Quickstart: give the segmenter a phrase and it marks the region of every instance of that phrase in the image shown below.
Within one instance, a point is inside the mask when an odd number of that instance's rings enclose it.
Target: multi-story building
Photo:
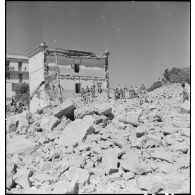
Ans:
[[[7,55],[6,58],[6,104],[8,104],[11,102],[12,96],[16,95],[15,94],[15,90],[16,86],[20,83],[29,83],[29,69],[28,64],[29,60],[28,57],[24,56],[16,55]]]
[[[30,93],[31,95],[43,81],[51,80],[47,78],[52,77],[57,74],[57,79],[50,83],[50,93],[53,89],[54,93],[53,94],[66,98],[75,96],[80,93],[81,88],[90,87],[95,84],[96,86],[100,85],[103,90],[108,92],[109,88],[108,65],[108,52],[97,54],[90,52],[77,51],[73,50],[54,49],[50,49],[43,43],[42,43],[30,51],[27,55],[29,58],[29,66],[30,88]],[[30,106],[30,111],[35,112],[39,105],[46,105],[49,100],[47,94],[49,94],[45,84],[41,86],[39,95],[35,96],[31,99]],[[56,91],[56,86],[61,90]]]

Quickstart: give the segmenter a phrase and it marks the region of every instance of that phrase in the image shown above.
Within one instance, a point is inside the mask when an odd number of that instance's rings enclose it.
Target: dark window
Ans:
[[[20,75],[19,73],[19,82],[22,82],[22,78],[23,78],[21,73]]]
[[[75,86],[75,93],[80,93],[81,85],[81,83],[76,83]]]
[[[10,73],[6,73],[6,79],[10,79]]]
[[[80,68],[79,64],[75,64],[74,67],[75,72],[78,73],[79,73],[79,68]]]
[[[18,65],[18,71],[22,71],[22,62],[19,62]]]

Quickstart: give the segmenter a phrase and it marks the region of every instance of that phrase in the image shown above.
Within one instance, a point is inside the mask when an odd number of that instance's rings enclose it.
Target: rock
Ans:
[[[63,131],[67,125],[67,124],[71,122],[69,118],[68,120],[65,116],[57,126],[55,129],[57,131]]]
[[[150,156],[154,159],[158,159],[164,161],[166,161],[170,163],[174,163],[175,161],[175,156],[173,152],[168,151],[163,148],[160,148],[156,150],[155,151],[150,153]]]
[[[180,113],[184,114],[185,113],[190,113],[190,100],[186,100],[181,106],[180,109]]]
[[[26,132],[27,128],[28,130],[29,124],[25,116],[22,116],[19,118],[17,131],[21,134],[27,133]]]
[[[135,176],[136,175],[132,172],[124,172],[122,176],[125,180],[133,179]]]
[[[110,115],[112,115],[112,108],[110,104],[106,103],[101,103],[103,104],[95,104],[94,107],[95,107],[95,111],[100,115],[104,115],[108,117]]]
[[[141,137],[145,134],[146,130],[146,127],[142,125],[142,126],[137,127],[136,130],[136,134],[137,138]]]
[[[74,182],[78,182],[78,184],[82,186],[86,184],[89,184],[90,180],[90,175],[88,171],[87,170],[75,167],[71,167],[69,171],[70,173],[72,183],[74,180]]]
[[[176,151],[180,151],[185,154],[188,152],[189,146],[188,147],[187,143],[183,142],[181,143],[177,142],[177,143],[173,145],[174,150]]]
[[[80,168],[80,167],[84,167],[85,163],[85,158],[81,155],[80,155],[73,153],[74,154],[70,154],[68,155],[69,163],[70,165]]]
[[[152,175],[150,174],[146,176],[142,176],[138,177],[137,182],[137,187],[143,190],[146,190],[150,192],[151,193],[159,193],[163,188],[162,179],[161,177],[157,175]]]
[[[38,149],[39,147],[39,145],[35,144],[35,143],[21,136],[18,136],[10,140],[7,144],[7,154],[23,154],[30,153]]]
[[[58,106],[53,109],[52,110],[54,116],[58,118],[60,118],[64,116],[65,116],[70,119],[73,120],[74,118],[74,110],[76,109],[72,101],[73,100],[68,99],[67,100]]]
[[[162,128],[162,130],[165,136],[176,132],[178,130],[170,123],[166,123]]]
[[[120,167],[125,171],[130,171],[134,173],[138,173],[140,170],[140,166],[139,159],[137,153],[136,153],[133,151],[129,151],[127,152],[123,155],[121,160],[120,161]]]
[[[33,173],[29,170],[24,168],[20,168],[22,169],[17,170],[17,172],[15,176],[15,182],[21,186],[23,188],[29,188],[31,185],[29,178],[29,176]]]
[[[79,190],[78,185],[78,183],[76,182],[71,182],[71,183],[67,181],[59,181],[55,183],[53,187],[55,189],[50,193],[55,194],[77,194]]]
[[[111,174],[115,172],[117,172],[118,166],[117,168],[118,162],[118,152],[114,149],[108,149],[103,151],[102,160],[102,167],[104,170],[106,174]]]
[[[139,126],[139,118],[141,115],[141,111],[136,111],[138,112],[128,112],[125,117],[119,118],[119,122],[123,122],[127,124],[130,124],[136,127]]]
[[[103,128],[107,125],[108,119],[106,116],[102,115],[98,116],[97,114],[94,118],[95,120],[95,124],[97,125],[101,125]]]
[[[46,194],[49,192],[45,189],[37,189],[32,187],[30,188],[25,189],[21,192],[24,194]],[[50,191],[49,193],[51,193]]]
[[[181,131],[181,135],[183,136],[190,137],[190,128],[182,128]]]
[[[146,149],[147,147],[156,146],[161,146],[162,145],[162,141],[160,136],[149,134],[151,135],[147,135],[146,138],[147,141],[145,147],[146,145]]]
[[[81,118],[82,118],[87,115],[93,115],[91,114],[95,113],[95,108],[92,106],[83,106],[85,107],[78,108],[74,110],[74,115],[76,119]]]
[[[39,169],[42,171],[49,171],[47,170],[51,169],[51,162],[41,160],[41,162],[39,164]]]
[[[10,116],[12,117],[8,117],[6,120],[6,132],[8,133],[16,131],[18,123],[18,118],[14,116]]]
[[[80,142],[86,139],[87,135],[92,134],[94,131],[93,124],[94,120],[92,116],[88,115],[81,119],[77,119],[68,125],[67,126],[62,133],[61,137],[59,138],[59,142],[57,142],[61,145],[68,146],[73,146],[78,145],[78,142]]]
[[[11,157],[7,157],[6,164],[6,188],[10,190],[12,187],[14,183],[13,177],[16,172],[17,167],[13,160],[12,161]]]
[[[53,176],[53,175],[42,172],[37,172],[32,176],[32,180],[35,180],[41,182],[39,183],[43,183],[47,181],[50,182],[57,181],[58,177],[57,179],[57,176]]]
[[[53,116],[46,116],[41,120],[40,127],[41,129],[46,130],[46,131],[51,130],[56,127],[59,123],[59,119]]]

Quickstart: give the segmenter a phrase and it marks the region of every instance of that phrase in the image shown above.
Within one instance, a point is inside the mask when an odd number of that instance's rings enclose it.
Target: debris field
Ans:
[[[140,106],[138,98],[128,99],[121,101],[112,99],[108,100],[100,98],[96,101],[87,105],[83,105],[79,99],[68,99],[61,104],[51,106],[43,109],[38,113],[33,114],[27,111],[20,114],[7,117],[6,122],[6,193],[42,194],[95,193],[177,193],[189,193],[190,187],[190,100],[182,103],[181,88],[180,84],[171,84],[157,89],[147,94],[148,103],[145,102]],[[188,89],[190,85],[185,85]]]

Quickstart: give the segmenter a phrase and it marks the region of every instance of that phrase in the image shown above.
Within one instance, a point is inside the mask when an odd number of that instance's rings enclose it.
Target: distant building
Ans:
[[[11,102],[12,96],[16,95],[15,94],[15,90],[16,86],[20,83],[29,83],[29,67],[28,65],[29,61],[28,57],[24,56],[16,55],[6,55],[6,104],[8,104]]]

